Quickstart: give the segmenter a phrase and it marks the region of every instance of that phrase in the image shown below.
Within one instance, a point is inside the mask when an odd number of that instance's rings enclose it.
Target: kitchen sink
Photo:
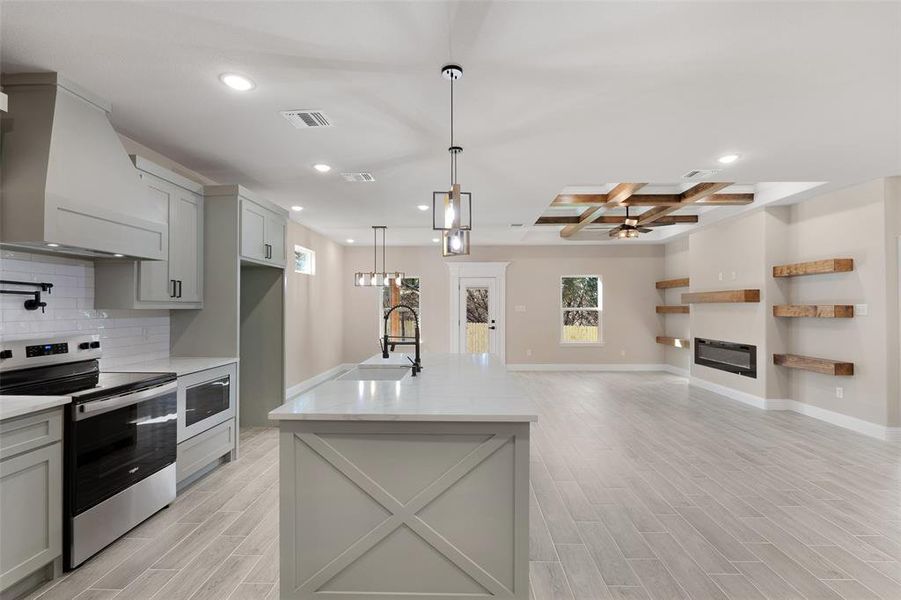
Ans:
[[[356,367],[336,378],[336,380],[345,381],[399,381],[409,376],[411,371],[409,367]]]

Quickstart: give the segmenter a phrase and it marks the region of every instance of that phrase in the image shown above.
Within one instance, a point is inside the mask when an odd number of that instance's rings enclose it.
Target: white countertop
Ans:
[[[231,357],[168,357],[168,358],[128,365],[123,365],[106,372],[133,372],[144,373],[171,372],[181,376],[238,362],[239,358]]]
[[[376,354],[362,362],[357,366],[364,367],[410,367],[414,355],[402,352],[391,352],[388,359],[384,359],[381,354]]]
[[[32,396],[0,395],[0,421],[33,413],[64,405],[71,402],[71,397],[67,396]]]
[[[489,355],[447,354],[429,354],[422,356],[423,370],[417,377],[406,377],[400,381],[329,381],[291,399],[269,413],[270,420],[334,420],[413,421],[522,422],[537,421],[537,411],[500,361]],[[378,361],[369,358],[365,365],[382,364],[379,354]]]

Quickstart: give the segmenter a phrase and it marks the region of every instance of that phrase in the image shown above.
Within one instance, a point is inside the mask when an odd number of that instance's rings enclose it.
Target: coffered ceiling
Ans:
[[[550,202],[568,193],[602,194],[621,182],[671,182],[645,186],[635,194],[681,194],[699,182],[681,179],[689,169],[721,169],[710,181],[736,182],[716,194],[755,193],[755,202],[790,200],[812,185],[761,182],[822,182],[833,188],[901,171],[901,3],[721,2],[19,2],[0,2],[0,55],[3,71],[55,70],[113,102],[113,124],[125,134],[217,181],[242,183],[286,207],[303,206],[293,217],[337,240],[366,242],[370,224],[388,224],[390,243],[431,244],[430,214],[416,209],[448,184],[448,88],[438,69],[450,60],[461,64],[465,72],[456,89],[456,141],[466,148],[460,163],[460,183],[473,194],[473,243],[610,243],[594,223],[562,238],[559,231],[572,223],[535,226],[541,217],[580,216],[586,208]],[[701,221],[657,227],[644,241],[658,241],[752,207],[700,204],[660,215],[661,221],[694,215]],[[294,109],[322,109],[335,126],[317,129],[294,129],[279,112]],[[228,71],[250,76],[257,88],[241,94],[222,86],[218,76]],[[340,172],[372,172],[374,183],[345,183]],[[715,160],[724,153],[738,153],[741,159],[724,167]],[[604,208],[605,219],[624,214],[624,204]],[[320,161],[334,168],[324,175],[311,168]]]

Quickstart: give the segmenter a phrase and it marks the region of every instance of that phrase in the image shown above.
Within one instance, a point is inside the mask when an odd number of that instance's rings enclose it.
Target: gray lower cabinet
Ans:
[[[62,408],[7,420],[0,424],[0,435],[3,441],[0,451],[0,565],[0,594],[20,585],[24,580],[44,571],[62,555]]]
[[[177,445],[176,476],[177,480],[180,484],[206,469],[225,455],[232,453],[236,447],[236,428],[234,419],[229,419]]]

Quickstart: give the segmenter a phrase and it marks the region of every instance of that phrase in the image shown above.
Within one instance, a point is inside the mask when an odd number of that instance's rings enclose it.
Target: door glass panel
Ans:
[[[188,388],[186,392],[186,403],[185,422],[186,426],[190,426],[214,415],[229,409],[230,397],[230,379],[228,375],[219,379]]]
[[[78,514],[99,503],[140,480],[176,461],[176,393],[172,391],[149,400],[76,421],[72,437],[74,448],[73,467],[76,484],[73,502],[73,513]]]
[[[484,353],[490,351],[489,290],[485,287],[466,287],[466,353]]]

